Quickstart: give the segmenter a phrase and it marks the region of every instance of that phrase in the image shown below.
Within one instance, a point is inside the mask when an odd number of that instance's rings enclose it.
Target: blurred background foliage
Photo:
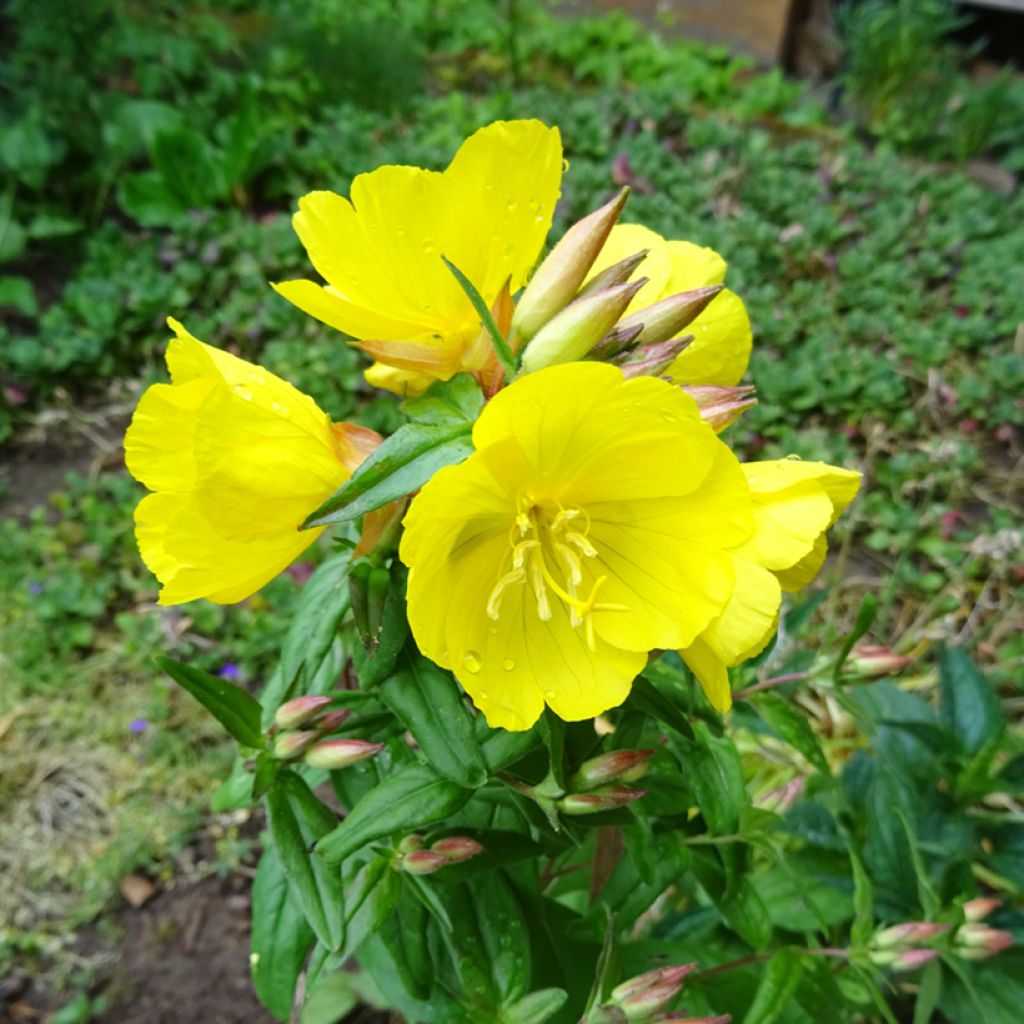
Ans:
[[[0,833],[0,953],[72,968],[73,929],[111,904],[118,879],[135,867],[168,871],[201,822],[227,754],[201,716],[154,676],[148,657],[163,649],[259,687],[310,565],[300,565],[240,607],[161,609],[131,540],[131,510],[140,493],[120,466],[120,434],[139,390],[163,374],[164,316],[174,314],[201,338],[262,362],[313,395],[333,415],[390,430],[395,412],[363,383],[359,358],[340,338],[273,295],[266,282],[298,275],[307,262],[288,221],[297,196],[318,187],[346,191],[352,175],[386,162],[441,167],[473,129],[500,117],[538,117],[561,127],[569,166],[554,233],[630,183],[628,218],[717,249],[730,261],[729,284],[745,298],[756,332],[751,374],[762,404],[733,429],[732,440],[747,459],[793,453],[865,468],[866,490],[836,540],[826,596],[809,610],[800,641],[812,650],[836,644],[867,592],[878,598],[870,639],[916,658],[899,687],[885,680],[858,691],[856,716],[817,696],[805,702],[815,740],[844,781],[791,812],[800,871],[844,874],[838,887],[852,894],[844,843],[819,827],[827,817],[863,843],[868,872],[883,889],[882,921],[923,912],[916,891],[949,906],[982,886],[1019,900],[1024,887],[1021,663],[1024,655],[1021,501],[1024,367],[1024,204],[1015,176],[1024,170],[1024,85],[1018,73],[972,74],[973,52],[955,40],[961,15],[939,0],[845,3],[835,19],[844,58],[836,79],[813,87],[714,48],[653,32],[621,13],[571,19],[533,0],[268,0],[203,4],[177,0],[9,0],[0,16],[0,512],[0,821],[21,823]],[[977,693],[998,695],[980,747],[963,747],[958,716],[939,707],[935,643],[961,645],[986,674]],[[798,747],[765,759],[765,726],[742,704],[733,719],[753,797],[815,768]],[[976,987],[967,971],[945,986],[950,1019],[972,1019]],[[245,858],[236,825],[222,823],[211,871]],[[910,833],[887,837],[875,832],[891,801],[905,800]],[[715,934],[731,954],[763,940],[726,926]],[[778,905],[765,928],[784,927],[789,889],[776,877]],[[687,938],[696,952],[716,948],[700,930]]]

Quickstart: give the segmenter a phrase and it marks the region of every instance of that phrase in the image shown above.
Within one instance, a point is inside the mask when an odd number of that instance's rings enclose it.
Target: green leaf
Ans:
[[[271,835],[294,894],[307,920],[321,943],[330,950],[338,950],[344,939],[344,915],[342,883],[339,871],[309,852],[315,842],[331,830],[337,819],[316,797],[301,778],[292,771],[282,771],[266,796]]]
[[[474,722],[466,707],[461,690],[451,675],[407,648],[406,654],[399,662],[400,670],[380,685],[380,695],[416,740],[424,757],[442,775],[464,788],[477,788],[487,781],[488,773],[483,754],[474,732]]]
[[[471,424],[476,420],[483,406],[485,396],[471,374],[463,373],[453,377],[448,381],[438,381],[421,395],[407,399],[401,405],[402,411],[414,422],[426,425]]]
[[[372,646],[368,649],[361,644],[352,651],[353,664],[361,686],[365,689],[376,687],[391,674],[408,637],[409,629],[405,595],[408,570],[396,560],[392,564],[389,570],[371,569],[373,573],[388,572],[382,607],[378,605],[373,611],[373,622],[366,621],[371,627]],[[362,595],[355,593],[354,597],[359,600]],[[379,591],[376,596],[379,602],[380,596]]]
[[[780,950],[772,956],[766,967],[752,1004],[743,1020],[743,1024],[772,1024],[782,1016],[800,980],[804,964],[803,960],[796,951],[787,948]]]
[[[499,1019],[499,1024],[544,1024],[564,1006],[568,999],[568,992],[559,988],[548,988],[528,994],[511,1006],[504,1009]]]
[[[628,701],[630,706],[649,715],[678,732],[683,736],[693,739],[693,730],[689,721],[676,705],[661,693],[647,677],[641,675],[633,682]]]
[[[940,962],[932,961],[925,966],[921,974],[921,979],[914,1006],[913,1024],[930,1024],[935,1011],[938,1005],[942,989],[942,971]]]
[[[367,936],[376,932],[390,915],[401,893],[401,877],[391,867],[390,859],[379,856],[361,867],[346,890],[345,899],[347,950],[355,952]]]
[[[430,997],[436,971],[431,959],[427,931],[430,919],[424,904],[409,893],[398,901],[395,913],[386,920],[375,934],[381,939],[390,955],[394,968],[403,987],[414,999],[425,1000]]]
[[[141,226],[149,228],[177,225],[188,213],[188,205],[180,200],[167,186],[160,174],[154,171],[144,171],[124,176],[118,186],[117,197],[121,209]]]
[[[275,848],[269,845],[261,857],[252,890],[251,972],[255,989],[262,1003],[278,1020],[287,1021],[291,1014],[297,982],[306,956],[314,940],[314,935],[302,911],[292,897],[287,877]]]
[[[772,939],[772,925],[768,911],[755,885],[748,876],[743,876],[734,890],[727,893],[715,901],[716,907],[730,928],[755,949],[764,949]]]
[[[1,276],[0,281],[0,308],[13,309],[25,317],[35,317],[38,313],[38,305],[33,285],[29,279],[21,276]]]
[[[791,745],[801,754],[821,773],[826,775],[830,774],[829,766],[815,732],[806,716],[777,694],[769,692],[762,692],[751,699],[758,713],[783,741]]]
[[[537,727],[521,732],[511,732],[501,729],[491,731],[486,729],[486,724],[481,716],[478,721],[478,732],[491,733],[481,740],[482,751],[489,773],[493,775],[520,760],[541,744],[542,740]]]
[[[694,732],[694,741],[680,744],[685,752],[684,768],[711,835],[718,836],[733,834],[739,830],[741,812],[749,802],[739,754],[731,740],[724,737],[713,737],[703,723],[697,722]]]
[[[540,721],[540,727],[549,756],[549,776],[563,793],[566,789],[565,742],[565,726],[562,720],[556,716],[552,710],[546,707]]]
[[[160,654],[155,659],[160,668],[211,712],[230,734],[244,746],[254,748],[262,747],[264,743],[260,722],[261,710],[257,701],[244,690],[226,680]]]
[[[994,689],[962,647],[943,647],[939,654],[940,717],[958,738],[964,750],[971,754],[977,754],[985,744],[999,737],[1003,732],[1006,722],[998,696]]]
[[[860,606],[851,632],[844,642],[833,668],[832,679],[838,683],[843,666],[854,646],[868,630],[874,621],[877,614],[877,602],[873,594],[867,593],[863,598]]]
[[[340,862],[368,843],[405,831],[410,831],[443,819],[456,812],[470,799],[471,791],[457,785],[439,774],[427,764],[411,764],[391,775],[362,798],[343,821],[317,844],[317,852],[330,863]]]
[[[510,383],[515,377],[518,369],[516,358],[504,337],[502,335],[485,301],[473,284],[458,267],[442,254],[441,259],[456,279],[471,302],[480,319],[482,326],[486,328],[490,336],[494,350],[505,371],[506,382]]]
[[[307,528],[353,519],[417,490],[441,468],[465,460],[473,451],[471,436],[472,424],[467,422],[432,425],[413,423],[404,425],[382,443],[341,487],[306,519],[301,528]]]
[[[851,930],[852,944],[856,947],[866,947],[874,931],[874,898],[873,887],[858,853],[851,845],[848,849],[854,884],[854,904],[855,918]]]
[[[339,969],[321,978],[312,990],[303,1005],[299,1015],[299,1024],[338,1024],[347,1018],[352,1011],[357,1009],[362,1001],[357,991],[354,973]]]

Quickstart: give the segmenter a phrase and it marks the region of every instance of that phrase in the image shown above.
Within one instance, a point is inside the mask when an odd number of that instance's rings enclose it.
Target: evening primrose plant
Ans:
[[[228,681],[166,658],[162,667],[215,715],[241,746],[237,766],[218,794],[219,808],[266,802],[269,834],[254,886],[252,978],[268,1009],[284,1021],[306,997],[341,989],[418,1021],[481,1022],[725,1020],[705,987],[682,984],[696,966],[665,963],[656,930],[702,841],[709,853],[692,866],[704,900],[757,949],[755,930],[742,925],[752,835],[766,835],[771,812],[750,807],[723,715],[732,705],[730,671],[773,644],[785,593],[810,584],[826,559],[826,533],[858,492],[857,471],[797,459],[740,463],[721,433],[753,403],[751,387],[741,387],[752,337],[742,300],[724,288],[726,261],[710,250],[620,222],[626,191],[569,229],[538,265],[564,173],[559,131],[532,120],[490,124],[467,140],[444,172],[388,166],[355,178],[349,198],[319,191],[302,198],[293,224],[321,278],[274,285],[285,298],[340,332],[374,360],[367,379],[400,395],[407,422],[388,437],[341,422],[271,371],[204,344],[171,319],[170,384],[155,384],[142,397],[125,439],[128,468],[150,491],[135,513],[141,555],[161,584],[160,603],[244,601],[329,530],[335,545],[311,578],[260,701]],[[844,956],[869,969],[868,936]]]

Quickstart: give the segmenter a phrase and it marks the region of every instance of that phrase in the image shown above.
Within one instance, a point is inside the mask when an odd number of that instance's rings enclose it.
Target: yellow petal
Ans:
[[[721,659],[701,640],[697,640],[692,645],[678,652],[687,666],[694,675],[712,706],[721,713],[729,712],[732,705],[731,693],[727,667]]]
[[[375,363],[364,371],[364,377],[370,385],[403,397],[419,396],[434,382],[434,378],[423,372],[396,368],[380,363]]]
[[[699,638],[726,666],[735,666],[761,652],[776,631],[781,600],[781,589],[778,581],[772,573],[756,564],[741,558],[733,558],[735,585],[721,615],[713,621]]]
[[[135,512],[136,537],[144,562],[163,585],[158,602],[163,605],[174,605],[202,598],[221,604],[234,603],[251,595],[280,573],[317,539],[322,530],[296,531],[254,542],[238,543],[220,537],[187,496],[157,493],[144,497]]]
[[[806,555],[789,568],[775,571],[776,576],[783,590],[787,592],[795,592],[800,590],[814,579],[824,564],[828,549],[827,538],[823,532],[815,541],[810,553]]]
[[[671,262],[672,269],[668,287],[668,295],[693,289],[723,283],[728,266],[722,256],[712,249],[700,246],[688,241],[670,240],[666,243]]]
[[[695,336],[693,340],[668,369],[668,375],[675,381],[682,384],[733,386],[741,380],[748,366],[752,345],[752,335],[750,323],[744,304],[736,294],[725,288],[683,332]]]

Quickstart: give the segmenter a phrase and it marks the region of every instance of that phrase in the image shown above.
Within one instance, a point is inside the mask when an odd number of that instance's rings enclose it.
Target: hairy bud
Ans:
[[[628,379],[643,376],[659,376],[668,369],[679,355],[694,340],[690,334],[678,338],[647,345],[612,360],[621,367],[624,377]]]
[[[1000,899],[981,897],[983,898],[976,898],[965,903],[963,907],[964,918],[968,922],[976,922],[982,920],[1002,905]]]
[[[873,947],[880,949],[885,949],[910,945],[927,941],[932,938],[947,931],[949,926],[942,924],[916,921],[912,921],[895,925],[885,929],[876,934],[872,942]]]
[[[275,739],[273,752],[275,757],[281,759],[291,759],[299,756],[312,746],[316,741],[319,735],[314,731],[287,731],[279,733]]]
[[[610,782],[621,779],[626,774],[632,775],[635,768],[642,767],[645,761],[655,753],[653,749],[615,751],[591,759],[583,763],[569,781],[569,788],[575,792],[591,790]]]
[[[424,875],[433,873],[437,871],[451,863],[450,859],[440,853],[429,850],[416,850],[402,857],[399,863],[401,870],[407,873],[417,875]]]
[[[703,420],[711,425],[716,432],[720,432],[737,420],[743,413],[757,404],[752,386],[743,386],[731,387],[711,385],[689,385],[681,389],[695,400]]]
[[[644,791],[618,786],[605,788],[586,793],[571,793],[556,802],[556,806],[564,813],[571,815],[581,815],[595,813],[620,808],[645,795]]]
[[[275,724],[282,729],[295,729],[313,719],[331,703],[331,698],[324,696],[302,696],[282,704],[278,709],[275,715]]]
[[[649,250],[643,250],[626,258],[598,273],[585,284],[578,293],[577,298],[626,282],[643,262],[648,254]]]
[[[615,198],[571,227],[536,269],[513,314],[512,331],[527,342],[532,338],[574,299],[604,245],[628,198],[629,189],[624,187]]]
[[[642,345],[654,344],[674,338],[701,313],[722,289],[722,284],[698,288],[673,295],[626,317],[619,323],[622,328],[637,326],[642,328],[637,342]]]
[[[970,923],[961,927],[956,934],[956,953],[966,959],[985,959],[1013,945],[1014,937],[1010,932],[993,928],[981,923]]]
[[[310,766],[332,770],[351,766],[371,758],[384,749],[384,744],[369,742],[357,739],[334,739],[319,742],[306,753],[305,760]]]
[[[470,838],[457,836],[442,839],[432,844],[431,848],[433,852],[441,854],[453,863],[463,861],[471,858],[482,852],[484,848],[481,844]]]
[[[900,655],[881,645],[863,644],[854,647],[844,667],[846,671],[861,678],[872,679],[899,673],[911,663],[911,658]]]

